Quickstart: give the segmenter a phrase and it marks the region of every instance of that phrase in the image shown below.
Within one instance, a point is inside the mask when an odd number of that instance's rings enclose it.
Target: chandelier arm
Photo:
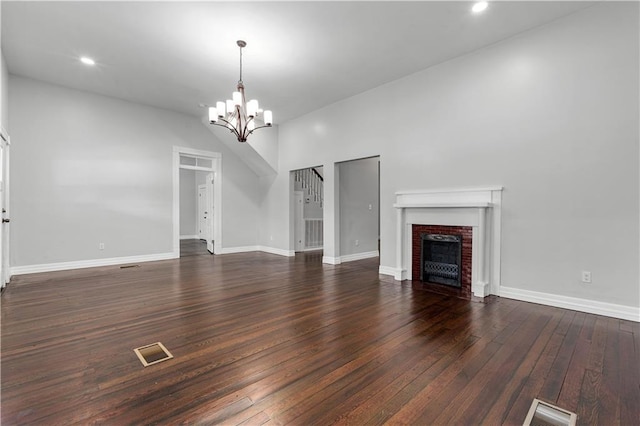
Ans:
[[[242,137],[234,126],[232,126],[230,122],[229,122],[223,118],[219,118],[219,122],[220,120],[226,124],[220,124],[217,122],[213,123],[209,123],[211,124],[222,127],[227,129],[236,135],[236,136],[240,141],[241,137]]]
[[[248,132],[250,133],[247,134],[251,134],[256,130],[267,127],[273,127],[270,125],[263,125],[261,126],[256,127],[252,130]]]

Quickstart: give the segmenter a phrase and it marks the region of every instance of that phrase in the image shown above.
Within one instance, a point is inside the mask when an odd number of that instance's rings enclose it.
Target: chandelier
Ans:
[[[209,107],[209,120],[210,124],[228,128],[237,138],[238,142],[246,142],[248,136],[256,130],[265,127],[271,127],[273,122],[271,110],[263,110],[259,108],[258,101],[254,99],[247,102],[245,98],[244,85],[242,79],[242,48],[246,47],[246,42],[238,39],[237,44],[240,49],[240,77],[237,86],[237,91],[232,93],[232,99],[226,100],[226,102],[218,101],[215,107]],[[256,120],[262,116],[263,125],[256,126]]]

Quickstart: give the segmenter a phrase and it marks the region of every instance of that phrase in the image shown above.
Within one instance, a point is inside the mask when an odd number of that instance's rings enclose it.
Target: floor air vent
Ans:
[[[576,414],[547,403],[538,399],[534,399],[530,409],[522,426],[573,426],[576,424],[577,416]]]
[[[173,358],[172,354],[166,349],[162,343],[158,342],[148,345],[144,346],[134,349],[134,351],[142,363],[145,367],[151,365]]]
[[[120,266],[120,270],[121,269],[133,268],[140,267],[140,265],[135,264],[137,265],[128,265]]]

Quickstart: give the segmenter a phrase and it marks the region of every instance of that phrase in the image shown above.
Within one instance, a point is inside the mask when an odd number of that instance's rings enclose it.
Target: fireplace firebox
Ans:
[[[420,280],[424,282],[436,283],[458,288],[462,288],[462,235],[449,235],[426,233],[421,233],[420,272]]]

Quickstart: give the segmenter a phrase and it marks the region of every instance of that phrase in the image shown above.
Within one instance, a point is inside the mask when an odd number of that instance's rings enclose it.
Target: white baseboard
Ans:
[[[198,239],[200,238],[196,235],[181,235],[180,238],[180,240],[194,239]]]
[[[640,322],[640,308],[597,301],[532,291],[501,286],[500,289],[500,297],[502,297],[529,302],[595,314],[633,321]]]
[[[379,251],[373,251],[367,252],[359,253],[337,257],[322,256],[322,263],[337,265],[343,263],[360,260],[377,257],[379,257]]]
[[[379,253],[376,249],[376,251],[365,252],[347,255],[341,256],[340,258],[340,262],[343,263],[360,260],[372,258],[377,257],[379,257]]]
[[[380,265],[379,268],[379,274],[384,275],[388,275],[393,276],[395,280],[400,281],[407,279],[406,275],[404,270],[386,266]]]
[[[257,246],[241,246],[237,247],[225,247],[221,249],[220,254],[229,254],[240,253],[256,251],[260,251],[259,247]]]
[[[259,251],[279,255],[289,257],[295,256],[295,252],[287,250],[270,247],[266,246],[261,246],[257,245],[255,246],[228,247],[226,248],[222,248],[220,255],[221,254],[244,253],[245,252]]]
[[[258,250],[268,253],[274,254],[282,256],[291,257],[295,256],[295,251],[293,250],[289,250],[281,249],[265,246],[258,246]]]
[[[165,253],[146,255],[122,257],[101,259],[96,259],[77,261],[43,264],[10,267],[11,275],[20,275],[25,274],[47,272],[85,268],[117,265],[173,259],[178,257],[173,252]]]
[[[386,275],[393,276],[395,277],[397,269],[396,268],[380,265],[379,268],[379,274],[382,275]]]

